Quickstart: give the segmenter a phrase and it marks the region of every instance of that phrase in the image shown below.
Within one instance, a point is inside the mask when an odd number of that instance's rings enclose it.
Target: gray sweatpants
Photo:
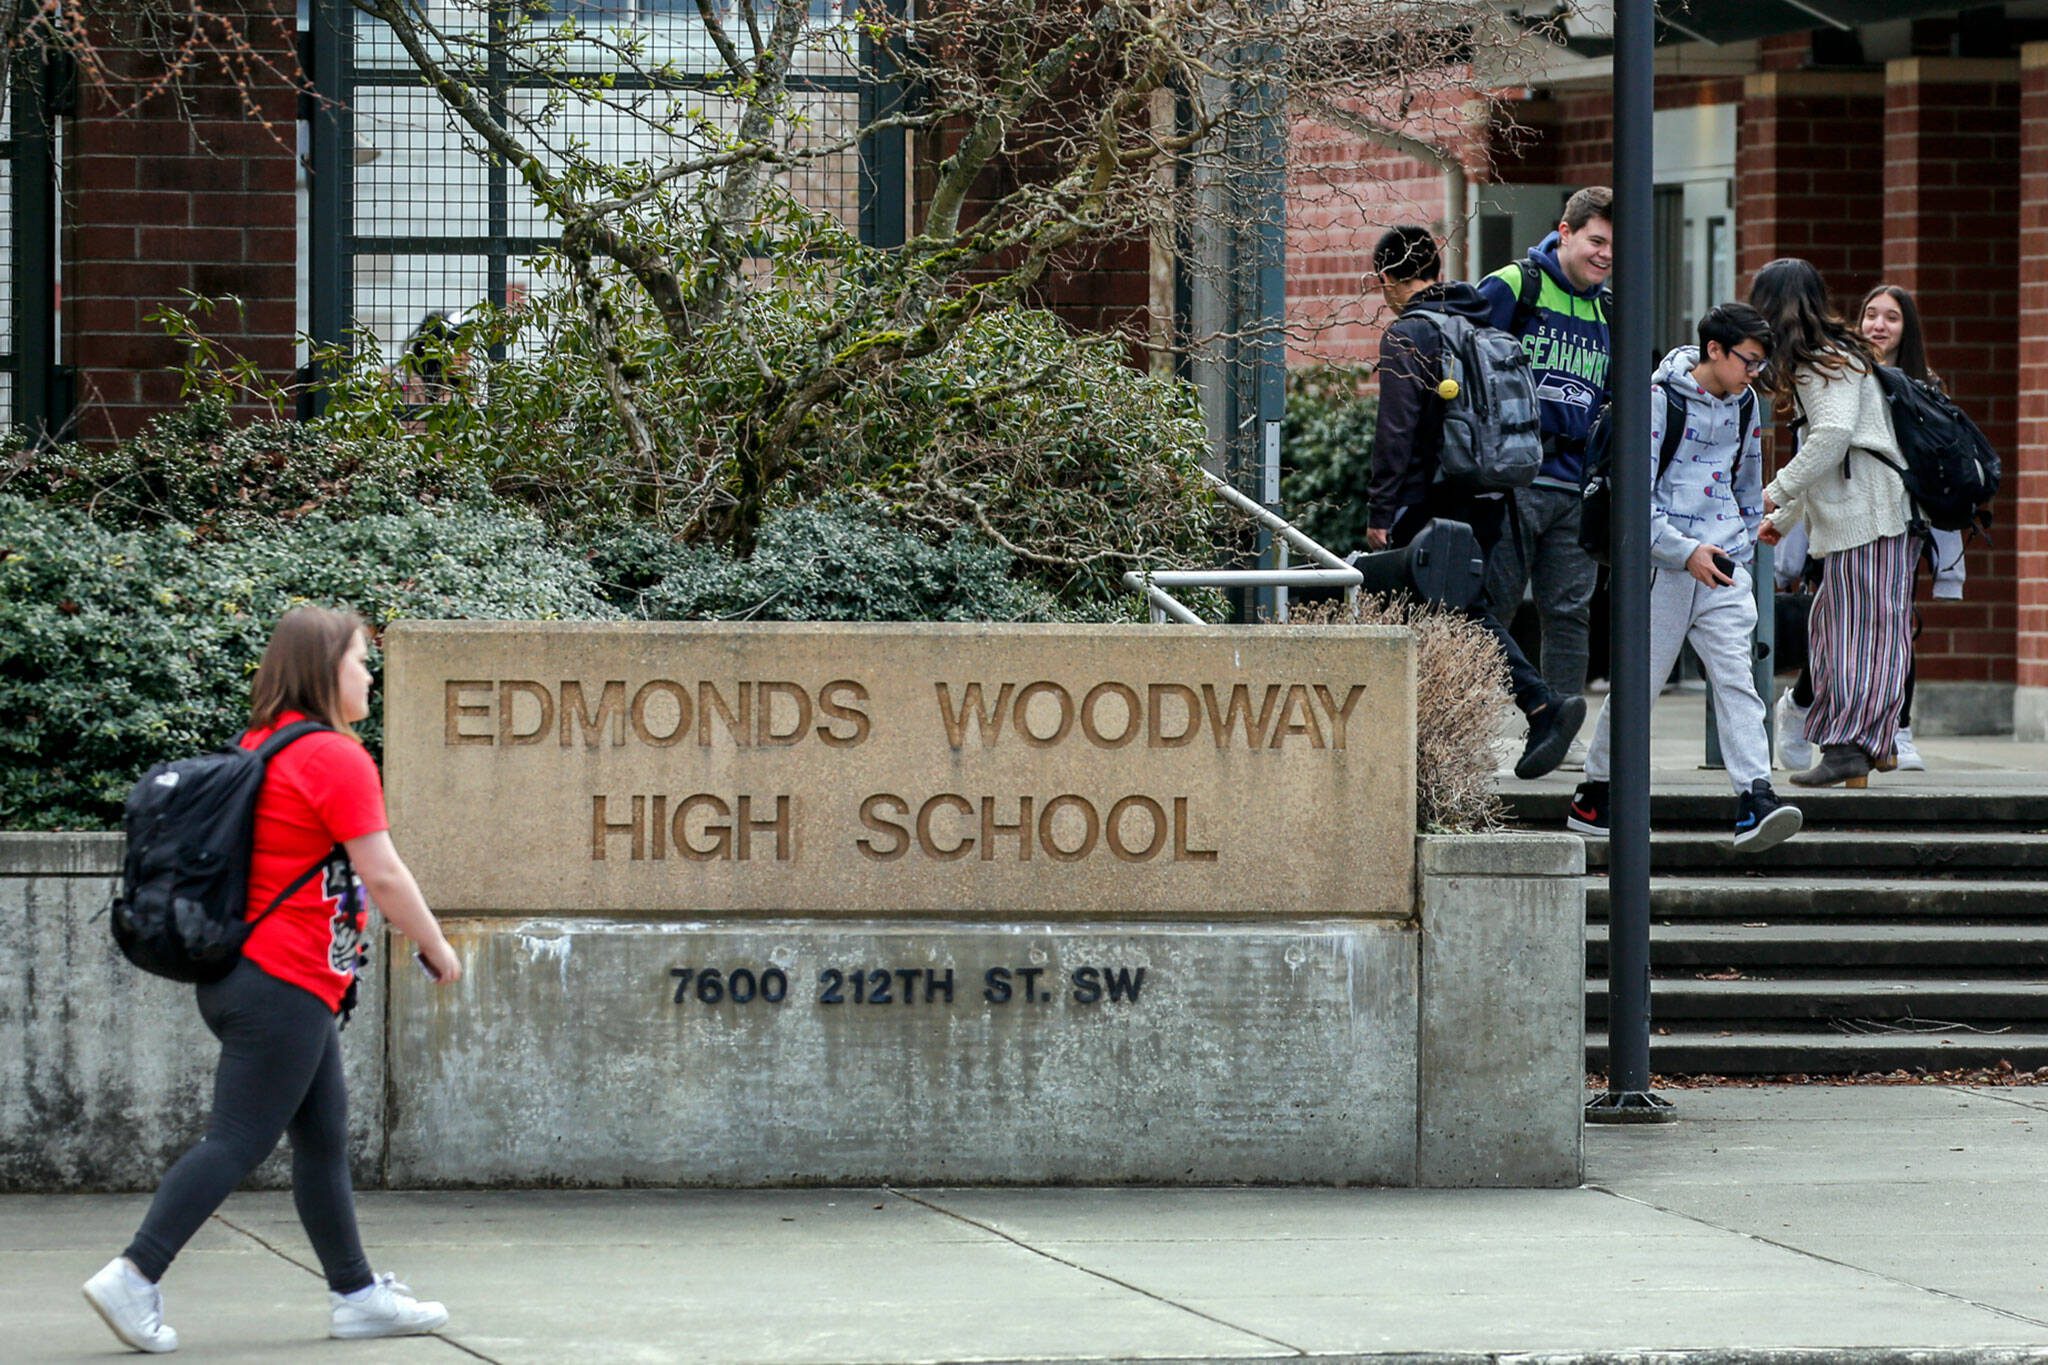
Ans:
[[[1756,690],[1752,669],[1756,610],[1753,585],[1748,568],[1737,568],[1733,587],[1707,587],[1685,571],[1656,568],[1651,586],[1649,670],[1652,694],[1668,679],[1683,645],[1689,639],[1711,685],[1723,761],[1736,793],[1747,792],[1755,780],[1771,775],[1764,705]],[[1607,781],[1610,775],[1610,717],[1603,704],[1584,768],[1588,781]]]
[[[1561,697],[1584,694],[1587,677],[1590,610],[1598,568],[1579,545],[1580,501],[1579,491],[1535,485],[1512,492],[1519,532],[1513,522],[1494,548],[1487,565],[1486,597],[1495,620],[1511,623],[1527,588],[1531,591],[1541,628],[1537,665],[1549,689]]]

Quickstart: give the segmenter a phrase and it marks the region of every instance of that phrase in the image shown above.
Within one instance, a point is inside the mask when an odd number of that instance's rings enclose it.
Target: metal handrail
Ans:
[[[1279,567],[1268,569],[1229,569],[1129,571],[1122,575],[1123,584],[1148,598],[1154,624],[1161,624],[1169,619],[1186,624],[1204,624],[1201,618],[1163,588],[1168,587],[1276,587],[1276,613],[1282,624],[1288,620],[1288,587],[1344,587],[1347,604],[1356,605],[1362,573],[1278,515],[1206,469],[1202,473],[1224,501],[1275,533],[1281,542],[1276,546]],[[1291,568],[1287,566],[1289,546],[1298,549],[1322,568]]]

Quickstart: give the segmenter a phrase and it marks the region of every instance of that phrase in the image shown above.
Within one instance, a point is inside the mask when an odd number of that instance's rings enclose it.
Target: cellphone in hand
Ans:
[[[422,951],[415,949],[413,956],[420,969],[430,981],[439,982],[442,975],[427,961]]]
[[[1732,581],[1735,570],[1735,565],[1731,558],[1721,552],[1714,552],[1711,557],[1711,561],[1716,570]]]

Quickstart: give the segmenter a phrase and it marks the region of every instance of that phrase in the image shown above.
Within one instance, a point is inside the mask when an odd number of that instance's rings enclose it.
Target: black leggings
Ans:
[[[197,987],[200,1015],[222,1044],[207,1135],[181,1157],[165,1175],[139,1231],[124,1254],[150,1281],[158,1281],[187,1241],[274,1148],[282,1134],[291,1138],[293,1190],[297,1212],[334,1292],[349,1294],[374,1282],[357,1231],[347,1150],[346,1093],[335,1014],[310,992],[276,979],[245,959],[223,980]]]

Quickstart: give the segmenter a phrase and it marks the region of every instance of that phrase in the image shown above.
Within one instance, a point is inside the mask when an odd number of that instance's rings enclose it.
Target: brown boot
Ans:
[[[1791,782],[1802,787],[1821,787],[1837,785],[1854,788],[1865,788],[1873,765],[1868,756],[1859,746],[1852,744],[1828,744],[1823,746],[1821,760],[1814,768],[1792,775]]]

